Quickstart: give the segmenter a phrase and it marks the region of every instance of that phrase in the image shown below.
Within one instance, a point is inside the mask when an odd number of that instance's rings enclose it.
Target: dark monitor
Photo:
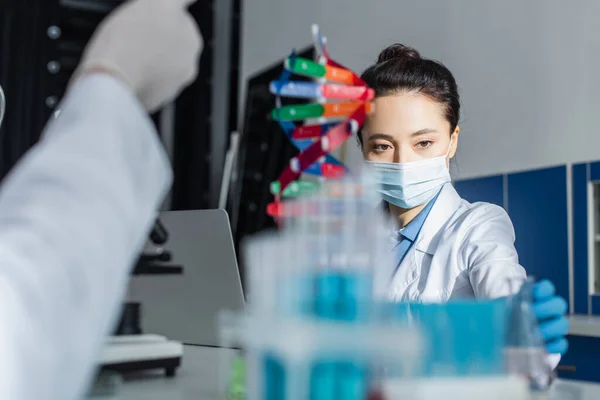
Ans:
[[[270,190],[270,184],[277,179],[291,158],[298,154],[298,150],[290,141],[277,123],[268,117],[275,106],[275,97],[269,92],[269,82],[278,80],[283,68],[284,58],[250,77],[247,82],[244,122],[236,168],[237,179],[231,189],[228,207],[238,258],[240,254],[239,246],[244,237],[276,226],[274,220],[266,214],[267,205],[274,200]],[[313,59],[315,54],[314,46],[297,53],[299,57]],[[299,99],[282,98],[282,104],[300,104],[308,101]],[[310,80],[293,74],[292,80]]]

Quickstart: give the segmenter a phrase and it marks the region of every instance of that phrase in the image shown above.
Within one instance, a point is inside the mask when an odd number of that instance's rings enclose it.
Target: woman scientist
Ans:
[[[363,73],[362,78],[376,93],[374,113],[368,118],[358,138],[365,159],[374,169],[381,188],[381,194],[400,229],[395,236],[395,265],[389,290],[392,300],[411,302],[445,302],[451,299],[468,297],[482,299],[498,298],[512,294],[514,283],[526,279],[526,272],[519,262],[514,244],[515,236],[513,226],[507,214],[501,207],[487,203],[471,204],[460,197],[450,182],[449,161],[456,153],[460,129],[458,125],[460,106],[457,85],[451,72],[440,63],[422,58],[416,50],[396,43],[382,51],[377,61]],[[566,334],[568,329],[565,300],[554,295],[554,286],[548,281],[543,281],[534,286],[534,310],[550,353],[564,353],[567,348]]]

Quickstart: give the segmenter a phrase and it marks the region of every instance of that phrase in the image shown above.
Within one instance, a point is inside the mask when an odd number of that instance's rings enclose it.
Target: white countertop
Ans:
[[[235,353],[234,351],[221,349],[191,346],[185,346],[182,365],[174,378],[166,378],[163,371],[159,371],[134,375],[127,377],[120,391],[120,396],[115,399],[134,400],[221,400],[219,385],[219,370],[221,363],[227,363]]]
[[[588,383],[573,381],[559,380],[554,385],[551,391],[550,400],[595,400],[600,399],[600,384]]]
[[[569,330],[569,334],[574,335],[581,336],[596,337],[600,337],[600,316],[592,315],[571,315],[569,317],[570,325]]]
[[[125,382],[117,399],[132,400],[221,400],[219,385],[219,368],[230,359],[235,352],[221,349],[186,346],[184,352],[183,364],[175,378],[166,378],[162,371],[129,377]],[[557,381],[554,386],[550,398],[552,400],[595,400],[600,399],[600,385],[571,381]]]

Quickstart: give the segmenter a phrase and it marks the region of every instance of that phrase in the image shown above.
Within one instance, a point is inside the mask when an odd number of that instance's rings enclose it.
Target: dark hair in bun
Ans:
[[[417,50],[401,44],[394,44],[384,49],[379,55],[377,62],[366,69],[361,76],[368,86],[374,89],[377,97],[404,92],[420,93],[445,106],[445,116],[451,127],[451,134],[457,127],[460,114],[460,101],[456,82],[451,72],[442,64],[433,60],[422,58]],[[359,140],[362,145],[362,138],[359,133]]]
[[[377,62],[379,64],[389,61],[394,60],[420,60],[421,58],[420,54],[416,49],[397,43],[386,48],[379,54]]]

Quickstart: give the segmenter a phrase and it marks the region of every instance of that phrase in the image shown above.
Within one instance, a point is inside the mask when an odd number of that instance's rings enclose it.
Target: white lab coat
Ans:
[[[514,246],[515,236],[513,225],[506,211],[497,205],[481,202],[471,204],[460,197],[452,185],[448,183],[442,189],[420,231],[414,244],[409,250],[394,274],[387,294],[392,300],[406,302],[441,303],[460,298],[492,299],[510,295],[516,292],[526,277],[525,269],[519,264],[517,251]],[[554,368],[559,364],[560,354],[553,354],[548,357],[548,364]]]
[[[513,225],[505,210],[498,206],[487,203],[469,203],[461,198],[449,182],[442,189],[421,229],[414,244],[409,250],[393,276],[389,290],[389,296],[396,301],[439,303],[458,298],[471,298],[486,299],[502,297],[510,294],[519,288],[518,284],[511,285],[511,281],[521,281],[526,278],[526,272],[518,261],[518,256],[514,246],[515,236]]]
[[[92,75],[81,79],[64,100],[60,116],[49,124],[41,140],[15,167],[0,189],[0,399],[47,399],[68,400],[82,398],[93,374],[94,365],[103,347],[105,337],[114,326],[119,314],[131,268],[143,246],[157,210],[172,180],[170,165],[150,119],[133,94],[117,80],[106,75]]]

